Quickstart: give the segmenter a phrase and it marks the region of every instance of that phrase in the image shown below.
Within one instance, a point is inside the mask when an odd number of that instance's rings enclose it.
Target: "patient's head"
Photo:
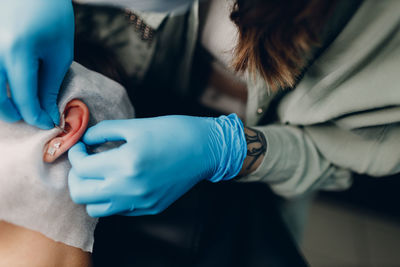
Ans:
[[[93,233],[96,221],[88,216],[84,206],[74,204],[69,195],[67,179],[70,166],[66,151],[79,140],[88,128],[104,120],[127,119],[133,117],[133,109],[125,90],[121,85],[95,72],[91,71],[74,62],[64,81],[63,86],[60,92],[58,105],[60,113],[64,115],[61,124],[65,130],[65,132],[57,128],[45,131],[21,122],[10,124],[0,121],[0,219],[41,233],[50,238],[71,246],[80,248],[86,251],[91,251],[93,243]]]
[[[93,244],[93,232],[97,221],[87,215],[84,207],[74,204],[70,199],[67,186],[67,177],[70,166],[65,152],[77,142],[89,127],[104,119],[124,119],[133,117],[133,110],[123,87],[113,81],[114,80],[129,88],[127,75],[113,59],[115,58],[108,50],[97,44],[88,42],[77,44],[78,51],[76,59],[88,67],[112,79],[107,78],[74,63],[66,77],[59,98],[59,110],[61,115],[61,125],[64,131],[56,128],[49,131],[44,131],[21,122],[14,124],[0,123],[0,266],[90,266],[89,254],[82,251],[91,251]]]

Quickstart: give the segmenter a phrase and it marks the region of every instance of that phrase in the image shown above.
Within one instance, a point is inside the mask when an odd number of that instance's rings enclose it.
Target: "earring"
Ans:
[[[59,148],[60,148],[61,144],[61,142],[58,142],[54,143],[51,147],[50,145],[47,151],[47,154],[51,155],[49,156],[54,156],[54,155]]]

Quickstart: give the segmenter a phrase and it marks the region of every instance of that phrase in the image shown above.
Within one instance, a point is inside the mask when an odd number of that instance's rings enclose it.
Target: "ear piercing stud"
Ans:
[[[51,155],[49,156],[54,156],[54,155],[59,148],[60,148],[61,144],[61,142],[57,142],[55,143],[51,146],[48,149],[47,154]]]

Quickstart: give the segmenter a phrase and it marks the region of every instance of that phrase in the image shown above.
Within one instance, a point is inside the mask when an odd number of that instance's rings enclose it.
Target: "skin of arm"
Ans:
[[[267,149],[267,144],[266,139],[263,133],[255,129],[250,128],[246,126],[244,130],[247,144],[247,155],[244,161],[243,166],[238,176],[245,176],[255,171],[259,167],[263,160]]]

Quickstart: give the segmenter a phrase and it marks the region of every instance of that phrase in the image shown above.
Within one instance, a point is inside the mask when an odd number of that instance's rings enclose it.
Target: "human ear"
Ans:
[[[87,129],[89,118],[89,110],[86,105],[81,100],[75,99],[69,102],[66,106],[63,114],[65,122],[64,132],[61,133],[46,144],[44,148],[43,161],[49,163],[53,162],[71,148],[75,144],[77,143]]]

